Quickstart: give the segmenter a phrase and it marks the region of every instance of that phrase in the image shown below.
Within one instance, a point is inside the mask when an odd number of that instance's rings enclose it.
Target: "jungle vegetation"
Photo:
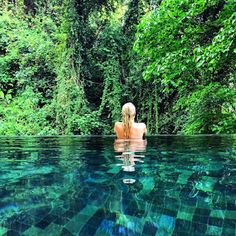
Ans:
[[[112,134],[114,122],[121,119],[121,106],[126,102],[132,101],[137,109],[137,121],[146,122],[149,134],[170,134],[235,133],[236,129],[236,6],[235,0],[70,0],[0,0],[0,135],[45,135],[68,134]]]

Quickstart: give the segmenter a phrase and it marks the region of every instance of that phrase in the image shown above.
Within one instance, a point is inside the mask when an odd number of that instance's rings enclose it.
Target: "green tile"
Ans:
[[[161,216],[162,215],[157,213],[151,212],[149,213],[148,214],[145,218],[145,221],[154,222],[160,221],[159,220]]]
[[[210,216],[213,217],[223,219],[225,218],[225,211],[221,210],[217,210],[215,209],[211,211]]]
[[[196,189],[206,192],[212,192],[214,188],[215,183],[217,182],[217,178],[207,176],[203,176],[201,180],[197,182],[195,188],[196,186]]]
[[[182,204],[179,209],[180,212],[184,212],[188,214],[193,215],[195,211],[196,208],[195,207],[191,207],[187,205],[184,205]]]
[[[7,228],[3,227],[0,226],[0,236],[4,235],[8,230]]]
[[[45,232],[41,229],[34,226],[33,226],[29,228],[25,231],[23,233],[24,236],[34,236],[43,235],[43,232]]]
[[[186,184],[188,181],[188,179],[192,174],[194,172],[190,171],[185,171],[179,175],[176,183],[179,184]]]
[[[94,215],[99,208],[100,207],[98,207],[94,205],[85,205],[87,206],[80,211],[80,214],[85,215],[91,216]]]
[[[173,230],[169,230],[165,228],[162,228],[162,227],[158,229],[155,235],[156,236],[172,236],[173,234]]]
[[[43,235],[50,236],[59,236],[61,235],[62,227],[63,226],[56,224],[52,223],[44,229]]]
[[[116,174],[120,172],[121,168],[122,167],[115,165],[117,166],[113,166],[112,169],[110,169],[106,172],[112,174]]]
[[[127,228],[131,228],[130,229],[135,231],[136,232],[141,234],[143,230],[145,222],[143,219],[144,218],[141,218],[129,216],[130,223],[129,221]]]
[[[152,177],[144,177],[146,178],[141,178],[140,180],[141,184],[142,182],[143,188],[141,191],[141,193],[148,193],[154,188],[155,184],[154,178]]]
[[[71,219],[65,226],[65,228],[71,232],[73,234],[78,234],[82,228],[87,222],[90,218],[90,216],[86,215],[84,215],[79,213]]]
[[[61,215],[67,211],[68,210],[62,207],[63,206],[53,207],[53,203],[51,206],[52,206],[52,210],[50,212],[51,215],[55,215],[56,216],[60,214]]]
[[[116,174],[120,172],[121,168],[121,167],[116,164],[110,164],[109,166],[109,170],[105,172],[111,174]]]
[[[99,184],[104,183],[107,181],[107,178],[99,176],[101,177],[97,178],[91,178],[87,181],[90,183],[99,183],[97,184],[101,183]]]
[[[177,218],[180,219],[187,220],[188,221],[192,221],[193,215],[189,213],[185,212],[178,211]]]
[[[106,232],[100,228],[99,227],[94,235],[95,236],[109,236],[111,235],[107,232]]]
[[[125,226],[127,225],[128,221],[127,215],[124,214],[120,212],[117,214],[116,224],[122,225]]]
[[[230,219],[236,220],[236,211],[230,210],[226,210],[225,214],[225,218]]]
[[[207,229],[206,234],[209,235],[221,235],[222,233],[222,228],[220,227],[215,226],[211,225],[207,225]]]
[[[178,201],[180,202],[180,197],[179,199],[180,195],[180,190],[177,190],[176,188],[174,189],[167,190],[169,191],[165,194],[169,197],[177,199],[175,200]]]
[[[218,171],[222,169],[222,167],[221,163],[215,161],[215,162],[212,161],[210,165],[207,166],[208,171]]]
[[[90,205],[97,207],[97,209],[103,208],[106,203],[108,199],[107,195],[106,197],[99,199],[98,199],[94,201],[90,202]]]
[[[200,208],[207,209],[211,210],[211,205],[212,205],[210,201],[209,203],[208,197],[206,198],[204,198],[198,197],[197,204],[197,208]]]
[[[142,233],[145,222],[143,218],[140,218],[133,216],[128,215],[120,214],[116,222],[118,224],[122,225],[127,228],[132,230],[133,231],[137,233]]]
[[[109,202],[109,204],[108,206],[110,211],[113,212],[117,212],[121,211],[121,204],[120,200],[112,199],[114,200],[110,199],[110,202],[109,200],[106,202]]]
[[[223,228],[222,236],[227,235],[225,236],[232,235],[236,235],[236,229],[232,228],[224,227]]]

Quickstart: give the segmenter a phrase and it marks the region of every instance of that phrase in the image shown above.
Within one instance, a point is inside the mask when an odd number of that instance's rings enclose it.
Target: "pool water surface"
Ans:
[[[144,141],[117,140],[111,136],[107,137],[97,136],[89,137],[69,136],[47,137],[0,137],[0,235],[25,235],[29,236],[38,235],[79,235],[84,236],[135,235],[221,235],[232,236],[236,235],[236,135],[209,136],[150,136]]]

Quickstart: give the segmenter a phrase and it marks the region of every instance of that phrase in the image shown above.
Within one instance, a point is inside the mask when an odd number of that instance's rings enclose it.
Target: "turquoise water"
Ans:
[[[36,137],[14,138],[0,137],[0,235],[99,235],[103,236],[112,235],[236,235],[235,227],[236,217],[236,136],[158,136],[148,137],[146,141],[115,141],[115,137],[77,137]]]

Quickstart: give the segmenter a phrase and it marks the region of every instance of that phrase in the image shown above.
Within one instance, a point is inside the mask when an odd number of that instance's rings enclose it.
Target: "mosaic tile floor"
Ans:
[[[130,142],[114,141],[114,137],[68,137],[0,138],[0,235],[23,235],[27,236],[40,235],[78,235],[85,236],[138,235],[142,236],[157,235],[223,235],[230,236],[236,235],[236,136],[192,136],[188,137],[164,136],[148,137],[147,142]]]

